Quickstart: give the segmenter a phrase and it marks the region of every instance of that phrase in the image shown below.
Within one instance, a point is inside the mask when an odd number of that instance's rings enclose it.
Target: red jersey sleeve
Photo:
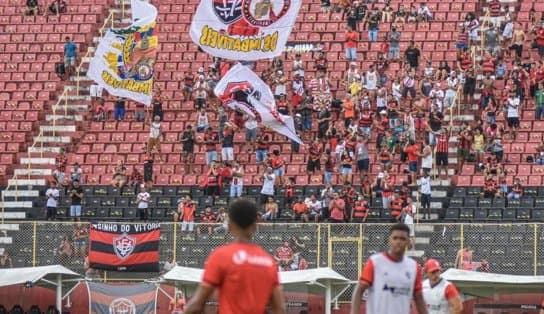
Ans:
[[[223,281],[224,275],[224,259],[220,255],[217,250],[210,255],[206,261],[204,271],[203,279],[203,283],[206,283],[215,287],[221,285]]]
[[[417,267],[416,274],[416,278],[414,284],[414,296],[422,293],[422,269],[420,264],[418,262]]]
[[[372,260],[369,259],[365,265],[361,274],[359,280],[360,281],[367,283],[370,286],[372,286],[373,281],[374,277],[374,268]]]
[[[447,300],[449,300],[453,298],[455,298],[459,296],[459,293],[455,286],[456,285],[450,284],[446,287],[445,292],[445,296]]]

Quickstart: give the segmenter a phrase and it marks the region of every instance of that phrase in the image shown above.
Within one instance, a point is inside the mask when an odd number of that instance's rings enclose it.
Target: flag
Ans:
[[[154,74],[154,65],[156,61],[158,46],[158,39],[156,25],[157,9],[149,3],[142,0],[131,0],[132,25],[126,28],[108,30],[101,39],[89,66],[87,76],[94,80],[99,86],[107,90],[110,94],[121,97],[126,97],[147,105],[151,104]]]
[[[157,289],[156,285],[149,283],[126,285],[113,285],[91,282],[87,282],[89,294],[89,301],[90,305],[89,314],[156,314],[157,293]]]
[[[190,35],[194,43],[200,46],[202,50],[214,56],[234,60],[242,60],[249,61],[270,58],[280,55],[283,51],[301,6],[302,0],[201,0],[194,16],[190,29]]]
[[[224,106],[233,109],[237,109],[241,110],[253,119],[276,132],[284,135],[296,142],[303,143],[296,133],[292,116],[279,114],[276,109],[275,100],[272,92],[268,86],[251,70],[247,67],[240,64],[237,64],[229,70],[223,78],[218,83],[214,90],[215,95],[221,99]]]
[[[159,272],[159,255],[160,223],[154,223],[125,224],[107,223],[92,223],[89,236],[90,241],[89,262],[90,267],[96,269],[119,271],[138,272]]]

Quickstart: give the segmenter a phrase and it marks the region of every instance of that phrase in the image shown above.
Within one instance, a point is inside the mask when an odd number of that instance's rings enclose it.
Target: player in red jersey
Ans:
[[[251,242],[251,237],[256,232],[257,209],[255,204],[245,199],[239,199],[230,204],[228,215],[229,219],[228,227],[231,234],[237,239],[233,242],[215,249],[207,258],[202,283],[190,301],[184,314],[194,314],[203,312],[205,304],[217,289],[218,314],[245,314],[264,313],[267,305],[269,305],[269,313],[276,314],[285,314],[283,293],[279,281],[277,265],[272,256],[259,246]]]

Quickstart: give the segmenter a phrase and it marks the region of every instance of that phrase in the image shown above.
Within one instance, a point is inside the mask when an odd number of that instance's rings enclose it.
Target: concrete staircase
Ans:
[[[45,203],[39,199],[40,193],[48,184],[48,180],[52,177],[55,166],[55,158],[62,148],[66,150],[68,157],[70,152],[77,144],[82,136],[87,113],[90,109],[89,87],[93,82],[85,75],[95,47],[86,47],[91,57],[83,58],[79,79],[75,75],[70,77],[65,83],[63,90],[59,90],[57,100],[50,102],[49,107],[45,113],[45,118],[40,124],[38,134],[34,134],[32,144],[27,149],[27,153],[22,153],[18,156],[19,164],[15,165],[13,178],[8,181],[8,188],[1,193],[2,198],[0,204],[4,211],[0,213],[0,219],[11,219],[40,218],[44,216]],[[95,37],[91,44],[95,46],[99,41],[100,37]],[[0,224],[0,233],[3,231]],[[3,243],[0,236],[0,245]],[[80,51],[80,55],[86,54]]]

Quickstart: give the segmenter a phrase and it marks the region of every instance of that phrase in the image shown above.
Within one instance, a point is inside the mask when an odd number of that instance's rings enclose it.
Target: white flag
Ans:
[[[122,97],[126,97],[147,105],[151,104],[153,87],[154,69],[158,47],[158,38],[156,28],[157,9],[148,2],[140,0],[131,0],[131,6],[133,23],[130,27],[119,29],[110,29],[100,41],[94,56],[90,63],[87,75],[111,94]]]
[[[258,122],[276,132],[286,136],[292,140],[302,144],[302,141],[296,133],[292,116],[279,114],[276,109],[275,100],[272,92],[268,86],[251,70],[245,66],[237,64],[227,72],[227,73],[218,83],[214,90],[215,95],[221,99],[224,105],[232,109],[239,109]]]
[[[194,43],[201,47],[205,52],[218,57],[234,60],[241,60],[250,61],[275,57],[282,53],[301,6],[302,0],[201,0],[193,19],[190,30],[190,35]]]

